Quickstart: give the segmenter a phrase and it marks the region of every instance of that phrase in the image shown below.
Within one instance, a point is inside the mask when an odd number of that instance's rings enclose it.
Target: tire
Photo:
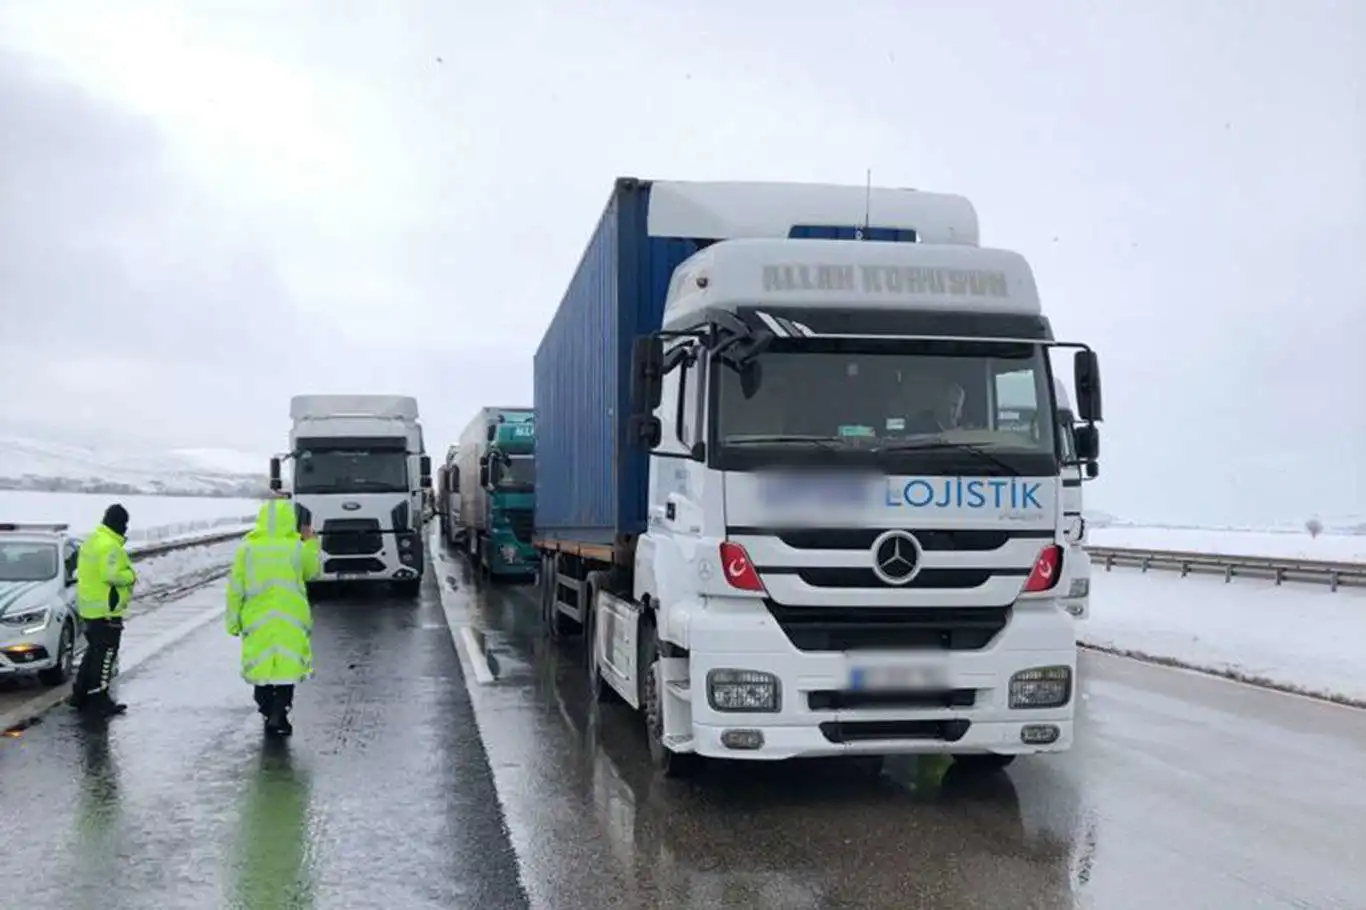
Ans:
[[[639,640],[640,651],[637,666],[645,668],[642,683],[642,695],[641,702],[646,731],[646,737],[652,765],[667,778],[686,778],[692,776],[700,765],[700,757],[693,753],[679,753],[669,750],[662,741],[662,726],[661,699],[666,696],[659,690],[656,680],[656,667],[659,657],[659,643],[653,617],[642,618]]]
[[[585,655],[584,659],[590,697],[596,703],[613,703],[617,694],[602,676],[599,665],[596,643],[596,628],[597,618],[594,606],[597,594],[606,580],[606,572],[591,572],[587,578],[588,601],[584,606],[583,638]]]
[[[39,671],[37,675],[40,683],[48,687],[57,687],[67,682],[73,676],[75,635],[72,624],[68,622],[64,624],[59,640],[57,666]]]
[[[988,753],[981,754],[965,754],[953,756],[954,763],[964,771],[987,774],[1002,771],[1014,761],[1017,756],[1004,754]]]

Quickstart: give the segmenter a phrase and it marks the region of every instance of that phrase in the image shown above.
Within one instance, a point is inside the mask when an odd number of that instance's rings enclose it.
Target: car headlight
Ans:
[[[48,623],[51,617],[51,611],[47,606],[25,609],[21,612],[13,612],[0,616],[0,623],[8,627],[22,627],[26,633],[41,631]]]
[[[1067,704],[1071,696],[1072,671],[1067,665],[1031,668],[1017,672],[1011,676],[1009,683],[1009,708],[1014,709],[1029,709],[1058,708]]]
[[[713,669],[707,673],[707,696],[710,707],[717,712],[778,712],[781,705],[781,691],[779,679],[773,673],[739,669]]]

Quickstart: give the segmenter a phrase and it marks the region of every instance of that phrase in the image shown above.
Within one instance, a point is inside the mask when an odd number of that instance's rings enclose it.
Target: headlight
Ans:
[[[767,672],[737,669],[713,669],[707,673],[707,694],[710,707],[719,712],[778,712],[781,704],[779,679],[773,674]]]
[[[33,632],[40,631],[45,628],[50,618],[50,611],[48,607],[31,608],[18,613],[8,613],[0,617],[0,624],[10,627],[23,627],[25,632]]]
[[[517,562],[519,554],[516,548],[510,545],[504,545],[500,551],[504,562],[509,563]]]
[[[1072,674],[1070,668],[1065,666],[1051,666],[1026,669],[1013,674],[1009,682],[1009,708],[1016,709],[1058,708],[1066,705],[1070,699]]]

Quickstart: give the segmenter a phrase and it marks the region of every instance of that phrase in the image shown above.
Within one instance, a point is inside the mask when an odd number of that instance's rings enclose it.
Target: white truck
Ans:
[[[393,582],[406,596],[417,596],[424,571],[423,499],[432,486],[430,458],[426,454],[416,398],[396,395],[301,395],[291,398],[290,451],[270,459],[270,486],[273,491],[283,491],[282,461],[292,465],[288,494],[306,511],[320,537],[323,554],[323,573],[317,582],[356,581]]]
[[[1060,377],[1055,377],[1055,391],[1057,403],[1057,421],[1063,465],[1062,482],[1062,504],[1064,520],[1064,534],[1069,547],[1064,567],[1063,589],[1067,592],[1063,600],[1064,608],[1078,620],[1089,618],[1089,585],[1091,578],[1091,560],[1085,548],[1087,525],[1084,514],[1083,483],[1098,476],[1096,461],[1082,462],[1077,459],[1074,428],[1076,417],[1066,386]]]
[[[436,513],[442,539],[445,544],[454,546],[462,544],[465,537],[461,511],[462,500],[459,459],[460,445],[455,444],[448,446],[444,463],[438,470],[438,498]]]
[[[584,630],[586,672],[598,699],[621,699],[641,712],[652,759],[665,774],[684,772],[697,756],[757,760],[797,757],[941,753],[975,768],[1000,769],[1018,755],[1067,750],[1073,742],[1076,655],[1074,624],[1058,587],[1068,555],[1050,348],[1072,348],[1079,421],[1073,440],[1083,463],[1097,459],[1102,402],[1098,361],[1090,347],[1055,341],[1028,263],[1015,252],[979,247],[976,213],[966,198],[904,190],[785,184],[655,182],[621,179],[535,355],[534,404],[538,418],[535,542],[541,553],[541,613],[551,636]],[[1001,417],[1000,388],[1024,383],[1038,417],[1022,428]]]

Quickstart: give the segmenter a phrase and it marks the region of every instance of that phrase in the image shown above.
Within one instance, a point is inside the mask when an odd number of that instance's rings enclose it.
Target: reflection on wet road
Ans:
[[[105,724],[80,722],[62,707],[16,738],[0,741],[0,790],[11,831],[4,848],[5,906],[92,907],[133,910],[228,907],[256,910],[347,907],[514,908],[526,906],[457,660],[433,587],[429,585],[421,601],[345,599],[315,604],[317,677],[297,691],[294,739],[281,747],[266,746],[250,689],[237,675],[237,644],[214,622],[120,681],[130,712]]]
[[[638,720],[622,706],[589,706],[578,643],[551,646],[539,636],[532,588],[477,585],[461,565],[438,559],[448,615],[477,629],[497,679],[468,691],[433,581],[418,602],[341,598],[316,605],[318,677],[298,691],[295,738],[282,748],[266,747],[249,688],[237,678],[236,645],[215,621],[119,681],[131,713],[106,724],[83,724],[64,709],[0,745],[0,801],[11,829],[5,844],[6,906],[145,908],[520,908],[910,908],[1365,908],[1366,713],[1108,657],[1084,657],[1081,738],[1070,755],[1018,761],[1007,774],[972,778],[937,759],[891,761],[878,777],[840,763],[718,765],[693,782],[666,781],[651,771]]]
[[[1366,874],[1360,861],[1366,826],[1366,713],[1105,656],[1083,655],[1080,742],[1067,756],[1018,760],[1006,775],[963,779],[937,759],[892,761],[877,780],[832,763],[713,766],[701,782],[666,782],[651,772],[639,723],[624,705],[589,706],[578,642],[550,646],[538,633],[534,589],[478,585],[455,563],[441,567],[455,585],[447,606],[478,629],[498,680],[474,691],[476,711],[533,905],[548,908],[646,907],[841,908],[1148,908],[1271,907],[1360,908],[1366,906]]]

